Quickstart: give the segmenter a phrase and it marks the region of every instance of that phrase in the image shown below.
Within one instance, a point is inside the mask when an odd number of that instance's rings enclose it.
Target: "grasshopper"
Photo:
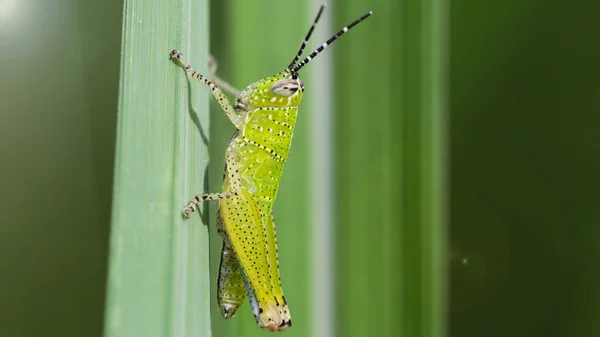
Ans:
[[[300,58],[325,7],[322,5],[295,57],[284,71],[253,83],[240,92],[217,78],[211,81],[191,68],[178,50],[171,51],[171,58],[179,62],[191,77],[207,85],[236,130],[226,151],[226,162],[222,192],[197,195],[186,206],[183,212],[185,217],[191,216],[200,201],[219,201],[219,209],[217,213],[217,229],[223,239],[223,244],[218,286],[218,300],[221,314],[226,318],[232,317],[247,295],[257,324],[272,331],[281,331],[292,325],[291,315],[281,287],[277,253],[277,243],[272,210],[284,164],[287,160],[297,116],[298,108],[305,86],[298,76],[298,72],[328,46],[349,30],[372,14],[368,12],[338,32],[300,62]],[[237,96],[235,105],[231,105],[221,88]]]

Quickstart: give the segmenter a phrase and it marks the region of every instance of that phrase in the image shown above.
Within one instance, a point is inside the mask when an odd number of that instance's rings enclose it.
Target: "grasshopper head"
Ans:
[[[236,108],[239,112],[246,112],[258,107],[287,107],[298,106],[301,100],[304,89],[304,85],[298,77],[298,72],[327,47],[353,27],[371,15],[371,12],[366,13],[345,27],[329,39],[300,62],[300,58],[315,27],[325,7],[326,6],[322,5],[313,23],[293,60],[283,72],[277,74],[258,81],[250,85],[244,89],[237,99]]]
[[[264,107],[285,107],[298,106],[301,100],[304,87],[304,83],[289,71],[285,71],[263,79],[251,84],[243,90],[237,100],[236,107],[242,107],[247,111],[253,108]]]

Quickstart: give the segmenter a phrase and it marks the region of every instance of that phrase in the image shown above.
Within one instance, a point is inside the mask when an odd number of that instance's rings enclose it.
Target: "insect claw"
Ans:
[[[187,219],[188,217],[189,219],[191,215],[194,211],[194,210],[188,207],[184,207],[183,212],[183,216]]]

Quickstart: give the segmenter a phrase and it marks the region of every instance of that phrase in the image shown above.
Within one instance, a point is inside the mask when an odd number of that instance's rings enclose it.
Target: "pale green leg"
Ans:
[[[183,58],[182,54],[176,50],[171,51],[171,59],[177,59],[181,63],[183,67],[190,76],[195,79],[202,82],[210,88],[214,96],[217,100],[221,107],[228,117],[234,126],[239,130],[241,130],[243,126],[243,121],[242,117],[238,115],[235,111],[234,107],[232,106],[223,92],[219,87],[191,68],[191,67]]]
[[[217,62],[215,58],[211,55],[209,58],[209,72],[211,81],[212,81],[225,92],[237,97],[240,95],[241,91],[230,84],[216,75],[217,69]]]
[[[194,70],[183,58],[182,54],[176,50],[171,51],[171,58],[179,61],[190,76],[195,79],[202,82],[209,87],[225,113],[239,131],[243,125],[242,117],[237,114],[221,89],[216,85]],[[229,174],[231,183],[231,190],[226,192],[201,194],[194,197],[186,206],[183,211],[184,217],[190,217],[195,210],[199,202],[206,201],[214,201],[232,197],[233,195],[237,195],[237,191],[241,188],[241,178],[238,172],[236,161],[233,155],[228,152],[226,160]],[[211,77],[216,70],[216,62],[212,58],[211,65]],[[223,81],[229,89],[226,90],[237,90]]]
[[[217,296],[220,311],[223,317],[227,319],[233,316],[246,297],[246,286],[242,276],[241,268],[238,259],[226,233],[219,209],[217,212],[217,231],[223,239],[223,245],[221,255],[221,260],[219,268]]]
[[[189,218],[196,208],[198,203],[204,201],[215,201],[233,197],[238,195],[238,191],[242,188],[240,171],[235,156],[232,151],[227,151],[226,160],[226,168],[230,185],[230,190],[225,192],[196,195],[186,206],[183,211],[185,217]]]

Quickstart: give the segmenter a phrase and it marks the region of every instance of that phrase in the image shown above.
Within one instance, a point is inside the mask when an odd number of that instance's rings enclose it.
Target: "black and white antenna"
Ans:
[[[307,64],[313,59],[328,46],[341,36],[359,23],[367,18],[372,15],[372,11],[370,11],[359,18],[339,31],[319,47],[303,60],[295,65],[296,60],[291,64],[295,64],[291,71],[293,75],[296,75],[299,70]],[[300,56],[301,52],[305,45],[306,39],[303,43],[302,47],[298,54],[297,58]],[[314,25],[312,26],[307,37],[311,35]],[[323,5],[317,18],[317,21],[323,9]]]
[[[325,2],[324,4],[322,4],[316,17],[299,49],[297,54],[293,60],[287,68],[288,70],[292,71],[292,69],[300,58],[307,44],[307,43],[311,36],[320,18],[320,17],[326,6]]]

